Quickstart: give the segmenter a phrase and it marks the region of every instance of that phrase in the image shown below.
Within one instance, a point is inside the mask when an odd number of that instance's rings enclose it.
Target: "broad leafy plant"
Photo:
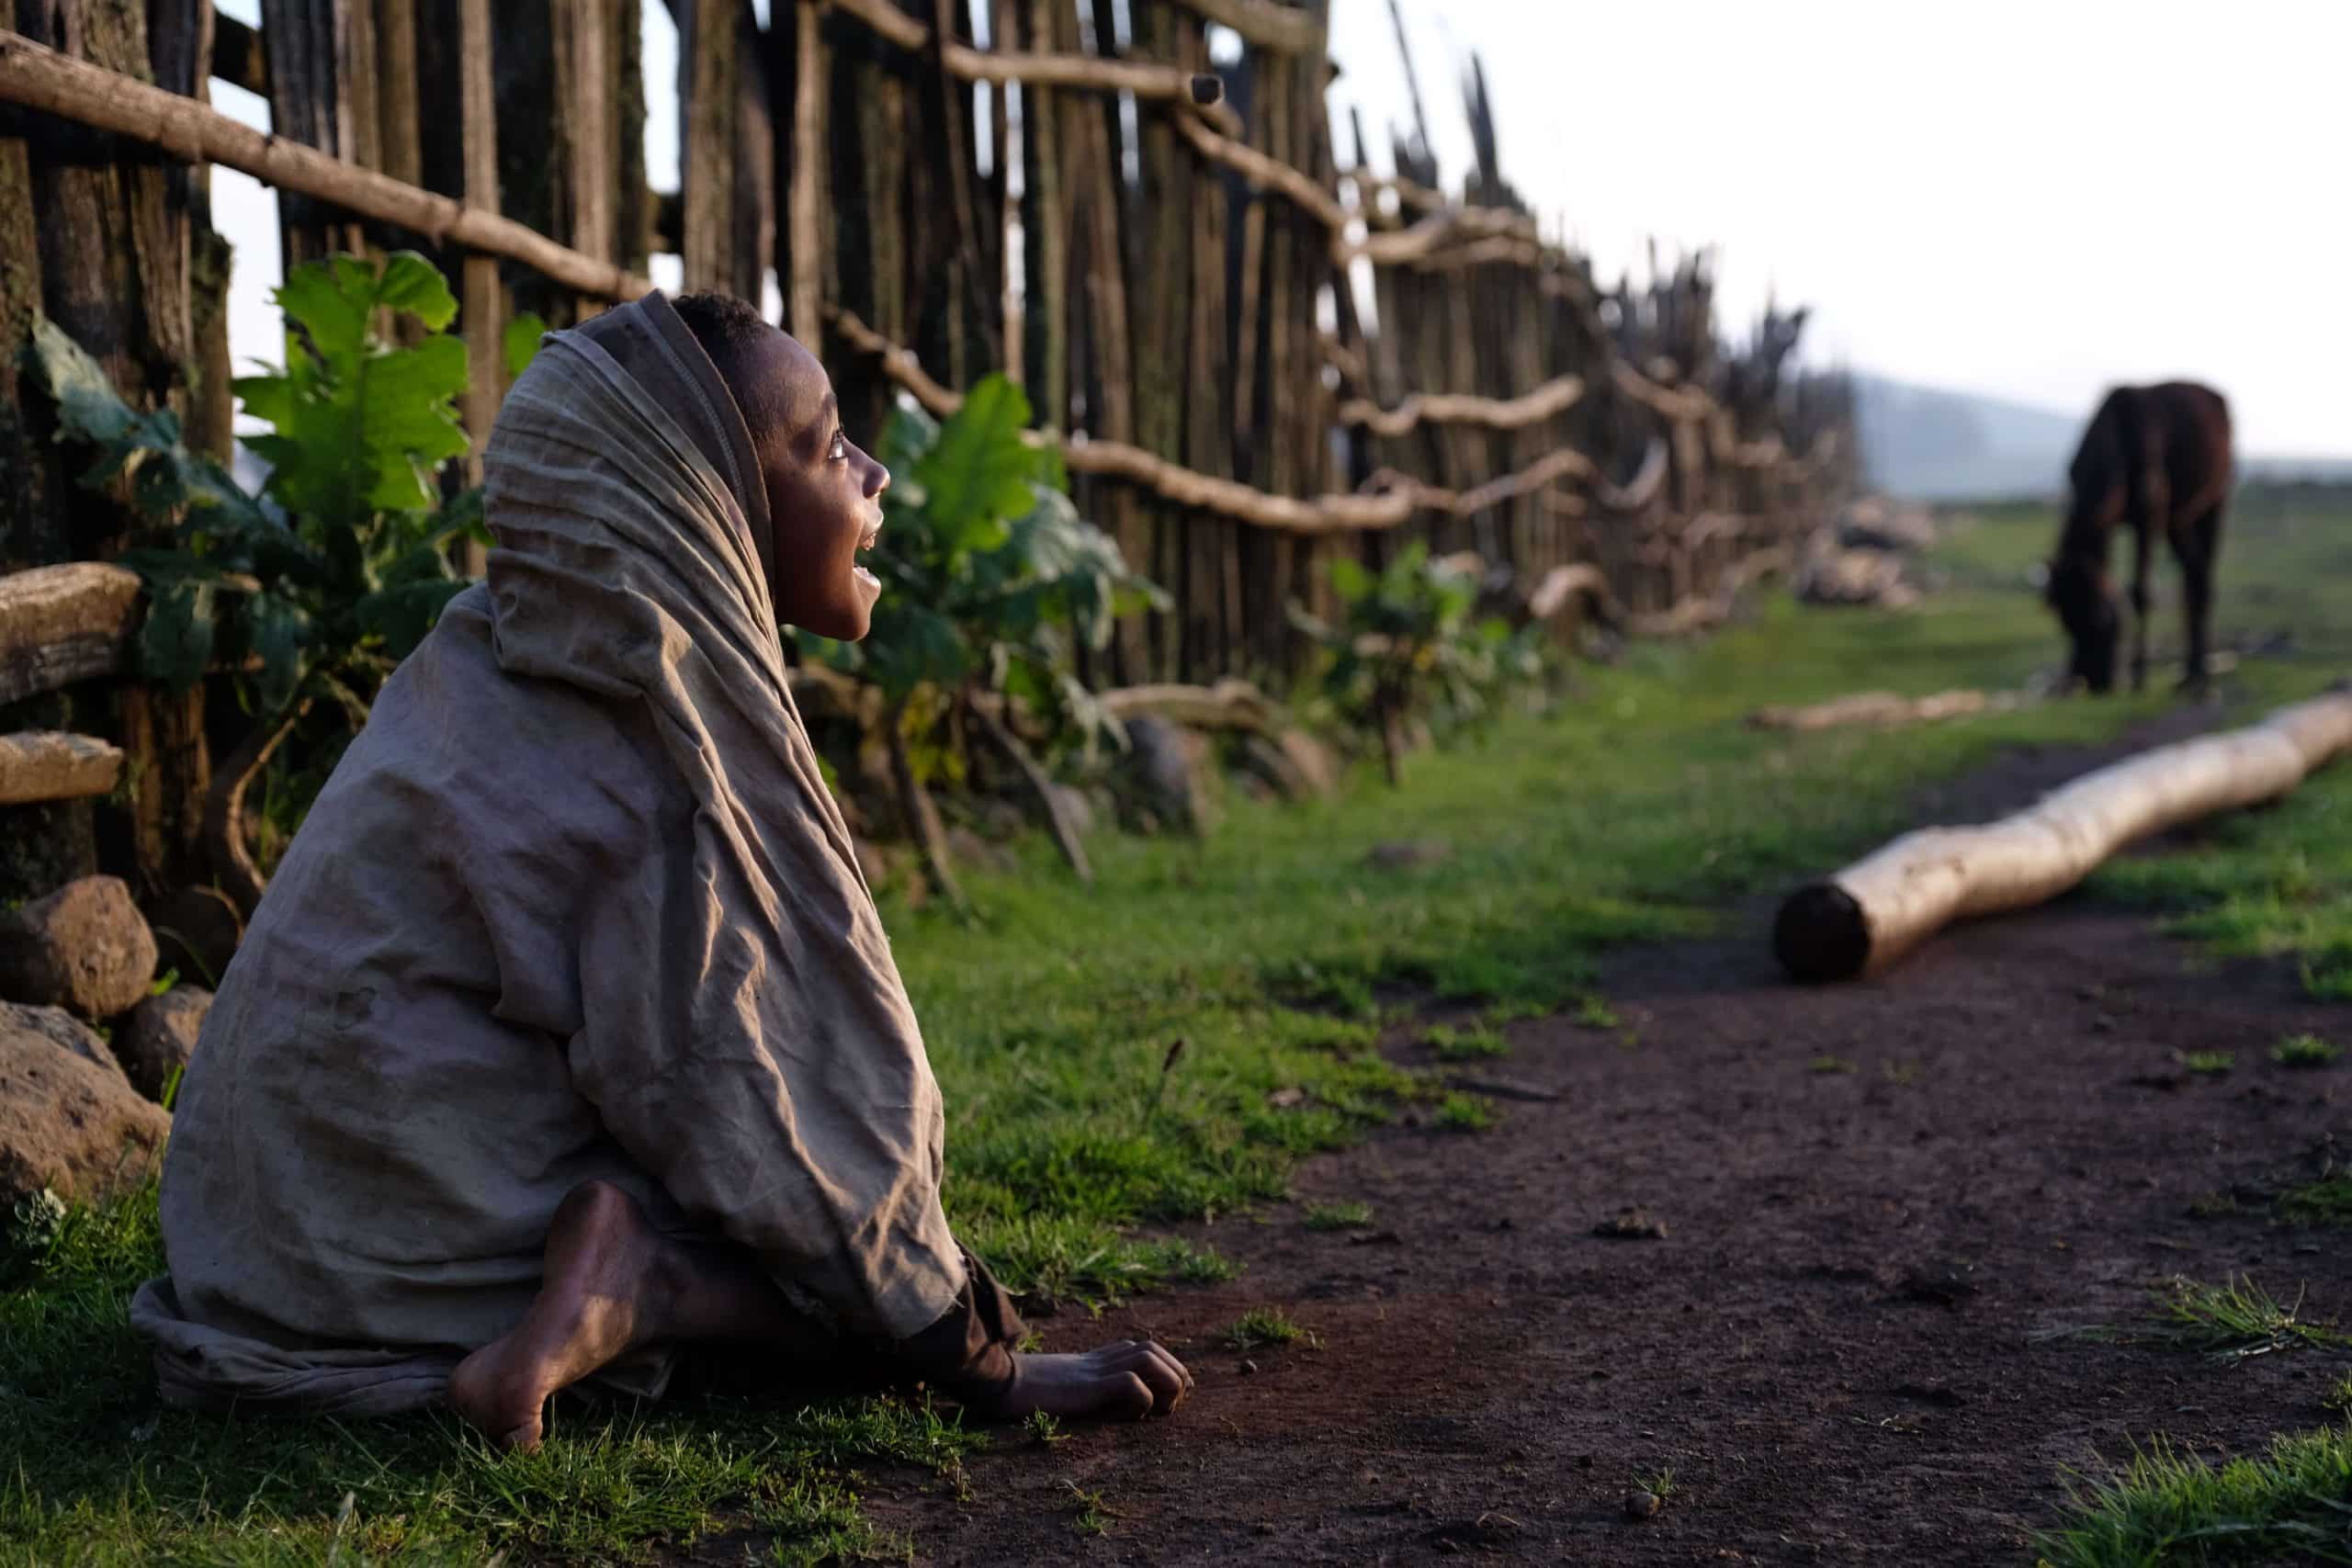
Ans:
[[[450,567],[449,547],[461,536],[485,539],[479,491],[446,496],[440,471],[469,446],[455,405],[469,378],[464,343],[444,333],[458,307],[442,276],[423,256],[401,252],[374,262],[343,254],[296,268],[275,295],[288,323],[285,368],[234,382],[245,412],[271,428],[243,440],[269,469],[258,493],[247,492],[217,459],[187,449],[175,414],[130,409],[96,362],[51,322],[35,325],[35,353],[59,408],[62,434],[95,446],[98,456],[81,481],[92,488],[123,483],[141,513],[172,528],[172,547],[134,550],[120,558],[146,581],[149,605],[136,648],[142,677],[180,690],[225,667],[256,723],[251,739],[216,782],[214,861],[233,895],[258,897],[238,817],[244,785],[304,712],[323,699],[356,730],[386,675],[415,647],[464,582]],[[537,341],[536,322],[519,321],[505,342],[510,368],[520,369]],[[380,326],[398,317],[414,321],[413,342],[388,342]]]
[[[1018,385],[994,375],[973,387],[957,412],[942,423],[907,407],[893,411],[876,449],[894,478],[883,499],[886,525],[870,565],[884,585],[867,639],[854,645],[803,636],[804,651],[879,689],[901,797],[919,841],[929,836],[923,781],[960,775],[962,760],[941,738],[951,712],[978,709],[999,745],[1018,746],[995,714],[1012,705],[1058,737],[1090,742],[1109,726],[1075,671],[1078,648],[1104,649],[1119,615],[1161,601],[1158,591],[1130,571],[1113,539],[1076,513],[1058,451],[1023,439],[1032,409]],[[935,884],[948,880],[930,844],[922,844]]]
[[[1475,568],[1451,558],[1431,558],[1425,545],[1416,541],[1376,572],[1346,557],[1332,560],[1329,577],[1343,610],[1335,627],[1295,607],[1293,621],[1327,650],[1322,694],[1343,724],[1378,737],[1389,783],[1401,784],[1404,755],[1414,731],[1424,727],[1441,738],[1474,729],[1495,716],[1509,688],[1541,677],[1543,662],[1536,632],[1513,633],[1503,620],[1477,615],[1478,582]]]

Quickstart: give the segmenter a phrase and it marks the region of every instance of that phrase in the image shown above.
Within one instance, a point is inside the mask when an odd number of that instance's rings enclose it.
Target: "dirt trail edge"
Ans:
[[[1626,953],[1606,977],[1618,1027],[1593,1031],[1557,1018],[1516,1024],[1496,1074],[1558,1094],[1555,1102],[1499,1102],[1501,1123],[1476,1135],[1400,1126],[1300,1170],[1299,1203],[1191,1231],[1249,1266],[1234,1283],[1156,1296],[1102,1320],[1046,1319],[1052,1348],[1149,1332],[1188,1358],[1200,1386],[1175,1418],[1129,1429],[1082,1429],[1048,1450],[1009,1432],[956,1483],[908,1472],[868,1475],[868,1515],[912,1536],[923,1562],[1388,1562],[1460,1556],[1597,1563],[2026,1562],[2029,1531],[2056,1522],[2067,1468],[2095,1469],[2157,1432],[2208,1456],[2256,1450],[2275,1430],[2316,1424],[2334,1364],[2321,1353],[2268,1355],[2233,1368],[2163,1347],[2044,1337],[2048,1331],[2142,1316],[2154,1281],[2249,1273],[2283,1300],[2308,1285],[2307,1316],[2352,1315],[2352,1252],[2335,1235],[2278,1226],[2253,1190],[2314,1174],[2352,1067],[2295,1072],[2267,1060],[2272,1043],[2303,1030],[2341,1037],[2352,1014],[2307,1001],[2284,965],[2211,963],[2132,917],[2075,902],[1949,932],[1880,982],[1815,990],[1783,984],[1754,919],[1723,941]],[[1320,1338],[1320,1348],[1226,1349],[1223,1330],[1257,1305],[1279,1305]],[[1955,793],[1991,812],[2080,756],[2017,765]],[[1306,1203],[1366,1202],[1372,1219],[1357,1232],[1306,1230]],[[1663,1236],[1603,1236],[1595,1227],[1634,1205],[1663,1224]],[[1628,1492],[1670,1470],[1672,1484],[1653,1517],[1629,1517]],[[2228,1075],[2188,1074],[2177,1053],[2234,1051]]]

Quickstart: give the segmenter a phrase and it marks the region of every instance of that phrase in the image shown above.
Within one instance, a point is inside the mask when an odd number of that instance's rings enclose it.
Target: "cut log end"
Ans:
[[[1860,903],[1835,881],[1822,881],[1800,888],[1782,903],[1774,924],[1774,948],[1781,964],[1792,978],[1804,983],[1824,983],[1855,978],[1864,972],[1870,958],[1871,941],[1868,917]]]

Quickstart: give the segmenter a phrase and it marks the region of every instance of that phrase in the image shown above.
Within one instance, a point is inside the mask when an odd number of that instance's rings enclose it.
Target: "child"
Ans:
[[[888,472],[845,437],[827,377],[811,354],[738,300],[655,294],[551,337],[504,403],[485,459],[491,565],[391,679],[286,856],[225,980],[181,1089],[161,1196],[168,1276],[143,1286],[132,1308],[173,1403],[370,1414],[446,1402],[499,1444],[537,1447],[548,1396],[577,1382],[656,1398],[690,1349],[707,1372],[771,1382],[855,1361],[889,1379],[926,1379],[986,1416],[1142,1416],[1179,1404],[1193,1380],[1162,1347],[1131,1340],[1075,1356],[1015,1352],[1023,1327],[1001,1287],[950,1235],[939,1201],[944,1118],[919,1032],[875,908],[788,692],[779,627],[862,638],[880,586],[855,556],[875,542]]]

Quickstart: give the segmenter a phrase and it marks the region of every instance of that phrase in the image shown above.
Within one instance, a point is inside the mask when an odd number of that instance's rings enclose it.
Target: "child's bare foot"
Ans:
[[[498,1446],[530,1451],[542,1442],[545,1402],[556,1393],[650,1340],[666,1314],[662,1282],[664,1243],[630,1196],[606,1182],[589,1182],[571,1191],[559,1207],[549,1230],[542,1290],[522,1322],[510,1333],[466,1358],[452,1373],[448,1395],[453,1409]]]
[[[1016,1420],[1040,1411],[1057,1417],[1136,1419],[1170,1411],[1193,1390],[1193,1378],[1175,1357],[1154,1341],[1124,1340],[1089,1352],[1064,1354],[1015,1353],[1015,1380],[1006,1394],[985,1412],[991,1416]]]

